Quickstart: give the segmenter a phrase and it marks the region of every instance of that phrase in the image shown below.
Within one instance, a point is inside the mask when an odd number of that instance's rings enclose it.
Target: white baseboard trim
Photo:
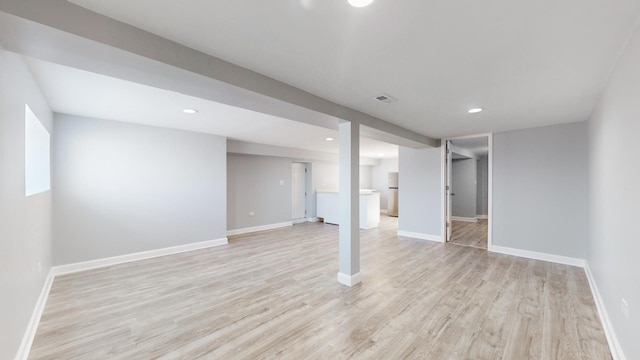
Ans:
[[[351,276],[346,274],[342,273],[339,272],[337,278],[339,283],[347,286],[351,287],[361,282],[361,273],[359,272]]]
[[[400,236],[409,237],[424,240],[440,242],[444,242],[442,236],[438,235],[435,235],[420,233],[411,232],[398,230],[397,235]]]
[[[384,215],[388,214],[388,210],[386,209],[380,209],[380,214],[386,214]]]
[[[14,360],[26,360],[29,355],[33,341],[35,337],[40,320],[48,298],[53,281],[55,276],[52,270],[50,270],[41,290],[40,294],[33,312],[24,335],[19,349]]]
[[[480,220],[484,220],[488,219],[488,215],[476,215],[476,219]]]
[[[285,222],[266,225],[252,227],[232,230],[227,230],[227,236],[231,236],[255,232],[275,229],[280,228],[291,226],[293,225],[292,221]]]
[[[574,258],[550,254],[531,251],[512,248],[493,245],[489,247],[488,251],[498,253],[532,259],[568,265],[581,267],[585,267],[586,261],[583,259]]]
[[[169,255],[212,247],[229,244],[227,237],[218,239],[201,242],[182,245],[123,255],[105,258],[70,264],[55,266],[51,269],[54,275],[68,274],[88,270],[115,265],[135,261]]]
[[[587,263],[585,263],[585,272],[594,298],[601,322],[602,323],[612,356],[614,360],[626,360],[626,358],[621,347],[605,307],[604,302],[599,291],[592,273]]]
[[[148,251],[112,257],[70,264],[55,266],[51,268],[44,284],[24,335],[15,360],[26,360],[30,352],[32,344],[54,280],[56,276],[125,263],[140,260],[180,253],[218,246],[228,244],[228,238],[224,238],[152,250]]]
[[[308,220],[306,221],[311,222],[319,222],[320,220],[320,218],[316,217],[311,217],[306,219]]]
[[[473,217],[461,217],[453,216],[452,215],[451,220],[455,221],[472,222],[477,222],[477,218]]]
[[[297,224],[299,223],[308,222],[308,219],[306,218],[301,218],[297,219],[292,219],[292,224]]]

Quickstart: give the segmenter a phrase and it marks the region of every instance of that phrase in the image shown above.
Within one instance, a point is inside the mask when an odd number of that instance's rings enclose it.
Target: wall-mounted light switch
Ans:
[[[249,216],[255,216],[255,212],[254,211],[250,211],[249,214]]]
[[[629,317],[629,307],[627,301],[623,298],[621,302],[621,307],[623,315],[627,318]]]
[[[284,184],[284,180],[280,180],[280,185],[283,186]]]

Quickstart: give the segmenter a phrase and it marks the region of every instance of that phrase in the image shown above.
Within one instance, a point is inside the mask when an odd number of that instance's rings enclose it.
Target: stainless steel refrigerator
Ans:
[[[398,172],[390,172],[388,175],[387,208],[387,215],[398,217]]]

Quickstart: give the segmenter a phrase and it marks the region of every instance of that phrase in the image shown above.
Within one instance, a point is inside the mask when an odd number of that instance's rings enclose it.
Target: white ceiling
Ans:
[[[586,120],[592,111],[611,68],[640,13],[640,0],[528,0],[524,1],[430,0],[413,1],[377,0],[367,8],[352,8],[343,0],[289,0],[285,1],[217,0],[136,0],[70,0],[71,2],[287,83],[332,101],[372,115],[428,136],[439,138]],[[399,99],[395,104],[377,103],[371,98],[385,92]],[[487,109],[480,114],[468,115],[465,110],[478,106]]]
[[[334,153],[338,152],[338,131],[302,123],[169,91],[34,59],[28,59],[29,65],[48,101],[54,111],[62,113],[199,132],[221,135],[236,140],[279,146]],[[360,155],[364,157],[377,158],[392,158],[398,156],[398,146],[366,138],[361,137]],[[199,110],[197,115],[188,115],[181,112],[185,107]],[[326,141],[326,137],[334,137],[335,141]]]

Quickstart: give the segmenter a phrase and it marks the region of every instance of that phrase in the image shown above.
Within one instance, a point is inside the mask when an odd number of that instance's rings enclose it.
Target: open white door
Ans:
[[[306,164],[302,163],[292,163],[292,220],[304,219],[306,216]]]
[[[451,144],[451,140],[447,140],[446,143],[446,183],[446,241],[447,242],[451,241],[452,227],[452,195],[451,197],[452,189],[452,159]]]

